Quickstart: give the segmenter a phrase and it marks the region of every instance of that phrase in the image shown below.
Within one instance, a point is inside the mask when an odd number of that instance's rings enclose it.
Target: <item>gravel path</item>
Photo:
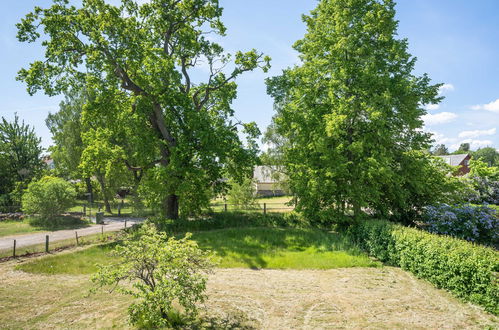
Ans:
[[[71,239],[75,237],[75,231],[77,231],[79,237],[81,237],[101,233],[102,229],[102,225],[93,225],[89,227],[67,230],[62,230],[50,232],[36,233],[20,235],[7,236],[0,238],[0,251],[3,250],[12,249],[14,238],[16,241],[16,246],[20,248],[44,243],[46,235],[49,235],[50,242],[55,242],[67,239]],[[126,218],[108,217],[104,219],[104,232],[119,231],[125,227],[125,221],[128,228],[134,224],[142,222],[145,219],[139,218]]]

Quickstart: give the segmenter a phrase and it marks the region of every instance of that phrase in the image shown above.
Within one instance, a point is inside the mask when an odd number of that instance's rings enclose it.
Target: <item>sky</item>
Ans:
[[[461,143],[470,143],[472,149],[489,146],[499,149],[499,0],[399,0],[396,7],[399,24],[398,37],[409,39],[409,52],[418,58],[415,74],[427,73],[434,83],[444,83],[440,94],[446,98],[439,105],[427,105],[428,113],[424,118],[426,131],[432,132],[436,143],[444,143],[451,151],[458,148]],[[238,96],[233,105],[238,119],[246,122],[255,121],[263,132],[274,114],[272,99],[266,93],[265,78],[277,75],[285,68],[299,63],[298,54],[291,48],[294,42],[303,37],[306,29],[300,17],[316,6],[317,0],[219,0],[224,8],[223,20],[227,28],[227,36],[217,40],[228,52],[256,49],[272,57],[272,69],[267,73],[258,71],[245,74],[238,79]],[[25,44],[17,41],[15,24],[35,6],[48,7],[52,1],[46,0],[20,0],[16,1],[1,1],[0,16],[0,115],[11,121],[15,113],[28,124],[34,126],[45,148],[51,145],[51,137],[44,120],[49,112],[56,112],[62,97],[49,97],[41,93],[29,96],[23,83],[15,80],[18,70],[43,57],[43,48],[38,44]],[[119,0],[107,0],[115,3]]]

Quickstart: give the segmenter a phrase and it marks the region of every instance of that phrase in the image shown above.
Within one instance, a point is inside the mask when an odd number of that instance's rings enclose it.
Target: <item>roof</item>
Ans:
[[[277,183],[276,177],[273,173],[281,172],[282,168],[278,166],[255,166],[253,174],[253,178],[259,183]]]
[[[470,155],[468,154],[458,154],[454,155],[449,155],[437,156],[443,159],[446,163],[452,166],[458,166]]]

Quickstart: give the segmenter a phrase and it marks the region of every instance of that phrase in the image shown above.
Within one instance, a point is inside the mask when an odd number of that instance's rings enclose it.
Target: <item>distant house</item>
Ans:
[[[42,159],[43,162],[47,168],[48,169],[53,170],[51,169],[55,169],[55,167],[54,160],[49,156],[44,156]]]
[[[447,155],[437,156],[443,159],[446,163],[452,166],[459,166],[458,175],[464,175],[470,172],[469,163],[470,158],[471,160],[471,156],[468,154],[459,154],[455,155]]]
[[[255,166],[253,176],[254,182],[256,189],[257,195],[262,196],[281,196],[285,195],[285,188],[283,183],[285,176],[282,171],[282,168],[277,166]]]

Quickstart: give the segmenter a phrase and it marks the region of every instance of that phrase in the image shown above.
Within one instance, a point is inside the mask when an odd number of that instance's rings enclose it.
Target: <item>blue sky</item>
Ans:
[[[446,98],[440,105],[429,106],[429,114],[425,118],[425,129],[433,133],[437,143],[445,143],[452,151],[463,142],[472,143],[472,149],[487,146],[499,147],[499,0],[400,0],[396,7],[399,24],[399,36],[409,39],[410,52],[418,58],[416,73],[428,73],[435,83],[445,83],[441,92]],[[248,73],[238,80],[238,97],[234,104],[237,118],[244,121],[256,121],[262,132],[270,122],[273,112],[272,99],[266,95],[264,78],[279,74],[281,70],[298,62],[297,55],[290,46],[305,33],[305,28],[300,16],[316,6],[316,0],[220,0],[225,9],[223,19],[228,29],[227,34],[220,42],[228,51],[256,49],[272,56],[272,69],[266,74],[259,72]],[[15,23],[36,5],[44,7],[50,4],[50,0],[23,0],[19,1],[3,1],[0,14],[0,116],[12,119],[15,112],[27,123],[34,126],[45,148],[51,144],[50,134],[45,125],[45,119],[49,111],[56,112],[61,98],[38,94],[32,97],[28,95],[23,84],[15,81],[16,71],[30,62],[43,57],[43,49],[37,44],[22,44],[16,41]]]

